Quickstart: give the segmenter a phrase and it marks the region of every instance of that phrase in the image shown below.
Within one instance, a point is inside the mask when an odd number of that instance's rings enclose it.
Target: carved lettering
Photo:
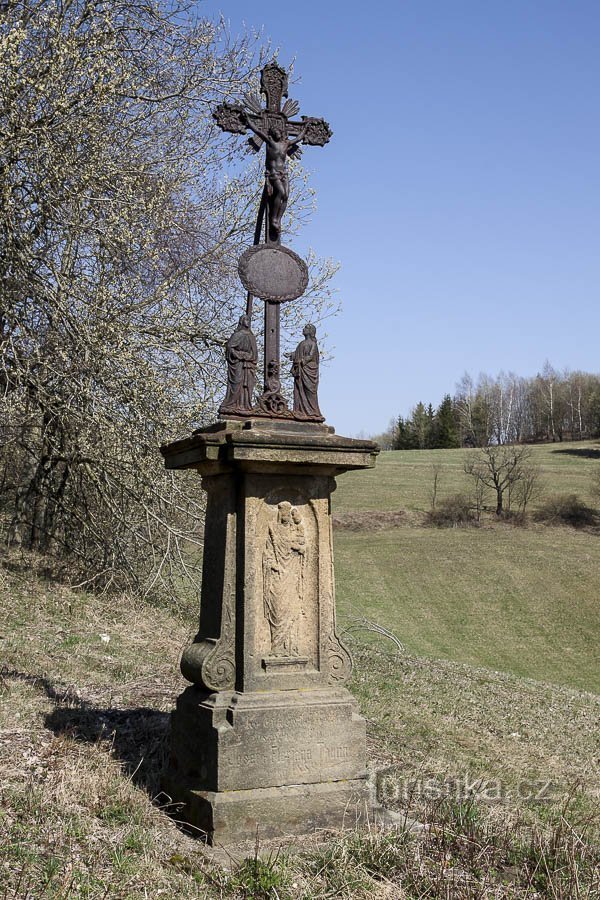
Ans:
[[[339,746],[329,747],[325,745],[320,745],[320,759],[321,763],[336,763],[340,761],[344,761],[350,758],[350,752],[348,746]]]

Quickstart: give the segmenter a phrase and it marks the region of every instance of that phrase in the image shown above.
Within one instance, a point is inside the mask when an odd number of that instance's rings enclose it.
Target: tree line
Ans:
[[[529,378],[502,372],[495,377],[482,373],[476,381],[466,373],[456,387],[454,395],[446,394],[437,409],[420,401],[406,418],[401,416],[391,422],[389,430],[378,438],[386,449],[434,449],[580,440],[600,436],[600,375],[581,372],[558,372],[548,362],[541,373]]]

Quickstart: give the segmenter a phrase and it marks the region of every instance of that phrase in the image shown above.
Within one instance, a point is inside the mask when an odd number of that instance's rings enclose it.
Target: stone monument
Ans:
[[[373,442],[340,437],[325,423],[318,404],[319,356],[314,324],[304,327],[304,338],[290,357],[295,400],[291,411],[281,391],[279,305],[301,296],[307,285],[307,264],[281,242],[281,221],[288,199],[287,157],[300,153],[300,144],[325,145],[332,133],[324,120],[305,117],[293,122],[299,104],[287,99],[287,73],[273,62],[262,70],[261,85],[267,108],[255,97],[246,97],[243,104],[221,104],[213,115],[221,129],[237,133],[251,132],[250,145],[255,150],[266,144],[266,174],[253,245],[241,255],[239,273],[247,292],[246,311],[226,345],[227,393],[219,411],[220,421],[161,448],[168,469],[195,469],[200,473],[207,498],[199,631],[193,643],[184,651],[180,669],[191,684],[179,697],[173,713],[170,762],[162,788],[181,808],[178,817],[190,823],[212,843],[223,843],[309,832],[315,828],[353,824],[367,804],[365,722],[344,683],[351,673],[351,656],[336,632],[331,502],[336,476],[348,470],[373,467],[378,449]],[[265,301],[264,383],[261,395],[254,399],[257,353],[251,322],[254,296]]]

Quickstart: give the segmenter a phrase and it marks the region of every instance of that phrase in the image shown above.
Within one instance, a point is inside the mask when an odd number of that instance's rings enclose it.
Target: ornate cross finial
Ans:
[[[283,96],[288,97],[288,76],[285,70],[274,61],[265,66],[261,73],[261,91],[266,97],[267,110],[271,112],[278,112],[281,108],[281,101]]]

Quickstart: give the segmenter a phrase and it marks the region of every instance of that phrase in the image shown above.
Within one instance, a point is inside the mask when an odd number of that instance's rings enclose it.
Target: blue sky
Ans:
[[[340,315],[326,324],[335,359],[321,372],[321,408],[339,433],[383,431],[392,415],[405,414],[420,400],[436,405],[465,373],[510,371],[533,376],[549,359],[555,367],[600,372],[600,2],[533,0],[416,0],[365,4],[304,0],[288,3],[205,0],[197,8],[206,15],[224,14],[235,34],[246,24],[271,38],[284,65],[294,58],[301,80],[290,92],[305,114],[325,117],[335,133],[326,148],[307,148],[303,158],[318,194],[318,210],[293,246],[301,253],[309,246],[342,264],[335,282],[343,305]]]

